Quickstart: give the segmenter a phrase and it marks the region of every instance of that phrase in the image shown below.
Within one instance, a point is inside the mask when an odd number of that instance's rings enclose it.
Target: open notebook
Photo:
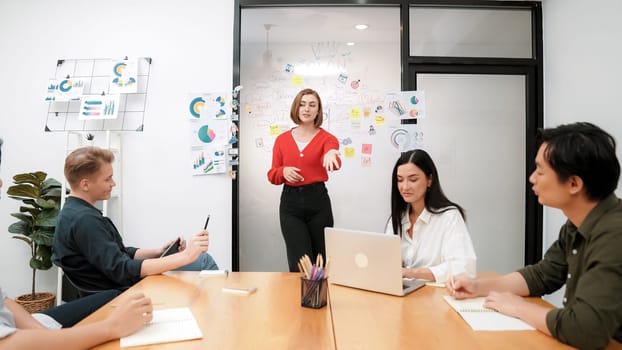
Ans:
[[[444,296],[445,301],[462,317],[473,330],[478,331],[499,331],[522,330],[535,330],[532,326],[519,319],[505,315],[483,306],[485,298],[483,297],[461,300],[457,300],[450,296]]]
[[[181,308],[174,308],[158,310],[153,310],[153,318],[151,322],[138,331],[130,335],[120,339],[120,347],[127,347],[188,340],[202,338],[203,336],[193,315],[189,308],[185,307]]]

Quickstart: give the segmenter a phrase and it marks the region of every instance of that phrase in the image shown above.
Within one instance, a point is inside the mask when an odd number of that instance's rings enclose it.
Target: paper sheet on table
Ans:
[[[461,300],[457,300],[450,296],[444,296],[445,301],[462,317],[473,330],[478,331],[502,331],[525,330],[534,330],[535,328],[521,320],[513,317],[508,316],[490,309],[483,307],[485,297]]]
[[[202,333],[190,309],[186,307],[182,308],[174,308],[158,310],[153,310],[153,318],[152,322],[133,334],[120,339],[120,347],[126,347],[171,342],[194,339],[198,339],[203,337]]]

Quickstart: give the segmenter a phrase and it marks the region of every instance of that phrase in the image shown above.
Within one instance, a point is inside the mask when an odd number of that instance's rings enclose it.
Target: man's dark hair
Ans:
[[[539,145],[545,144],[544,157],[556,173],[560,182],[565,182],[570,176],[577,176],[582,179],[588,197],[592,200],[602,200],[615,191],[620,177],[620,164],[616,155],[616,141],[612,136],[597,126],[587,122],[580,122],[571,124],[566,124],[553,128],[539,130],[538,141]]]

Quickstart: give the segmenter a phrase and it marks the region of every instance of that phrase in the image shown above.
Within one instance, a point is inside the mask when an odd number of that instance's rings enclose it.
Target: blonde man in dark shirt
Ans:
[[[125,246],[121,235],[111,220],[95,207],[97,201],[109,199],[115,183],[113,179],[113,168],[114,154],[109,150],[96,147],[83,147],[75,150],[66,157],[64,171],[71,190],[59,215],[55,230],[52,262],[61,268],[70,279],[84,289],[93,290],[127,289],[146,276],[158,274],[175,269],[196,270],[209,270],[218,268],[212,257],[206,253],[209,245],[208,231],[204,229],[194,234],[187,243],[184,239],[180,239],[179,252],[166,256],[160,257],[170,243],[159,248],[141,248]]]
[[[541,205],[561,209],[568,220],[561,228],[558,240],[548,249],[542,261],[509,274],[498,277],[471,279],[461,275],[450,281],[447,286],[449,293],[458,299],[486,296],[485,306],[505,314],[522,319],[544,333],[572,346],[582,349],[596,349],[605,347],[613,340],[622,340],[622,209],[622,201],[614,195],[620,175],[620,165],[616,155],[616,143],[613,137],[595,125],[588,123],[574,123],[540,131],[540,144],[536,159],[536,168],[529,179]],[[562,307],[553,309],[527,302],[522,297],[549,294],[561,288],[565,283],[566,288]]]
[[[141,293],[129,296],[115,308],[107,318],[90,324],[57,330],[48,329],[12,299],[8,298],[0,286],[0,349],[32,349],[61,350],[86,349],[107,341],[120,338],[136,331],[152,320],[153,305],[150,298]],[[2,188],[2,183],[0,179],[0,191]],[[0,138],[0,147],[3,142]]]

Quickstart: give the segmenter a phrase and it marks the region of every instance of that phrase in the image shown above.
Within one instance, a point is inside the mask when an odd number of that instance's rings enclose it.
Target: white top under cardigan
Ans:
[[[476,257],[470,236],[465,223],[460,213],[455,207],[438,214],[431,213],[424,208],[413,227],[413,235],[412,240],[408,234],[411,223],[409,217],[410,206],[402,217],[402,241],[401,245],[402,251],[402,262],[404,267],[413,268],[429,267],[437,282],[446,282],[451,275],[457,275],[465,272],[473,278],[476,274]],[[390,220],[384,233],[394,234]]]

